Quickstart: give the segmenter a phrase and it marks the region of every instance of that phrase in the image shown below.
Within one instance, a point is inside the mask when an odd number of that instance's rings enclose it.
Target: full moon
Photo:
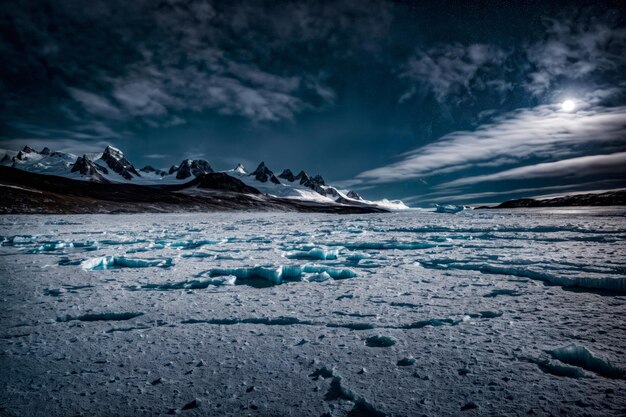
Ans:
[[[561,105],[562,110],[568,112],[573,111],[575,108],[575,102],[572,100],[569,99],[562,102]]]

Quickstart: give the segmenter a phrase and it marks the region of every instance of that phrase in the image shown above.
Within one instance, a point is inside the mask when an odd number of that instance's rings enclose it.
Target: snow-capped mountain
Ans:
[[[199,183],[192,180],[204,177],[215,172],[206,160],[185,159],[179,165],[173,165],[167,170],[148,166],[138,169],[126,158],[121,150],[108,145],[102,153],[86,154],[79,156],[70,153],[54,152],[46,147],[39,152],[25,145],[21,151],[6,151],[0,161],[0,165],[8,166],[35,173],[59,176],[77,180],[104,183],[124,183],[142,185],[181,185],[181,192],[195,193]],[[278,176],[262,161],[255,170],[250,173],[239,163],[236,168],[222,172],[225,176],[210,177],[212,182],[226,181],[232,177],[249,187],[269,196],[319,204],[335,204],[366,207],[370,206],[393,210],[409,208],[400,201],[366,201],[354,191],[341,190],[327,184],[321,175],[310,175],[301,169],[296,176],[291,169],[285,169]]]
[[[100,182],[107,182],[103,176],[104,175],[108,175],[109,171],[105,168],[92,162],[86,155],[81,156],[83,157],[78,157],[76,161],[73,165],[70,171],[72,173],[78,173],[83,176],[88,177],[95,181]]]
[[[162,177],[166,175],[168,175],[168,171],[163,170],[155,168],[149,165],[146,165],[146,166],[140,169],[139,170],[139,171],[144,173],[145,174],[152,174],[157,175]]]
[[[70,172],[77,159],[76,155],[60,152],[52,152],[47,147],[38,152],[26,145],[21,151],[6,151],[0,161],[0,165],[9,166],[31,172],[50,175],[67,176],[76,176]]]
[[[278,177],[262,162],[251,174],[247,174],[241,163],[236,169],[228,171],[229,174],[235,176],[245,183],[260,190],[266,194],[279,197],[324,203],[335,203],[355,205],[375,206],[391,210],[409,209],[404,203],[398,200],[392,201],[388,200],[374,201],[365,200],[354,191],[340,190],[327,184],[321,175],[310,176],[303,169],[295,177],[290,169],[285,169]]]
[[[198,160],[186,159],[181,162],[178,166],[174,165],[169,169],[168,174],[171,175],[175,174],[176,179],[182,180],[188,178],[192,176],[197,177],[203,174],[212,173],[214,172],[208,162],[204,160]]]
[[[276,177],[272,171],[262,161],[255,171],[250,174],[250,175],[255,177],[256,180],[263,183],[270,182],[277,185],[281,183]]]
[[[101,162],[123,178],[127,180],[131,180],[137,177],[142,177],[130,161],[124,157],[123,151],[108,145],[99,159],[94,162],[96,163]]]

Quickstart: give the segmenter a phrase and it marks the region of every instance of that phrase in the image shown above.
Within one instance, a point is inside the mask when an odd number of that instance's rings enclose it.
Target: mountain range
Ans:
[[[301,169],[296,176],[290,169],[285,169],[277,176],[263,161],[250,173],[240,164],[232,170],[216,172],[207,161],[199,159],[186,159],[167,169],[146,166],[139,169],[127,159],[122,151],[112,146],[107,146],[102,153],[77,155],[52,150],[47,147],[39,151],[27,146],[18,151],[5,150],[0,162],[0,186],[10,190],[0,202],[0,212],[117,212],[209,210],[230,209],[257,209],[324,212],[374,212],[407,209],[401,201],[367,201],[354,191],[342,190],[327,184],[321,175],[310,175]]]

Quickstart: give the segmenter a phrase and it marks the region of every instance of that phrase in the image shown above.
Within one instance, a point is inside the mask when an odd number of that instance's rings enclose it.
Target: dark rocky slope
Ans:
[[[482,209],[495,209],[518,208],[551,207],[588,206],[626,206],[626,190],[613,191],[602,193],[592,193],[572,195],[546,199],[533,199],[529,198],[512,200],[507,201],[495,206],[482,206],[477,208]]]

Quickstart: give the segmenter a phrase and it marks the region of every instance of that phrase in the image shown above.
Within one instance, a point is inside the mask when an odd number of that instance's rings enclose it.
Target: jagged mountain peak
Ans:
[[[295,181],[295,177],[291,170],[290,169],[286,169],[277,177],[285,179],[290,182],[294,182]]]
[[[319,185],[321,186],[326,185],[324,180],[322,176],[318,174],[313,177],[310,177],[308,181],[308,184],[313,185]]]
[[[169,174],[168,173],[167,171],[155,168],[149,165],[147,165],[142,168],[138,170],[145,173],[153,173],[162,177]]]
[[[99,173],[108,174],[108,170],[107,169],[96,164],[89,159],[86,154],[78,157],[72,167],[70,171],[72,173],[78,173],[84,176],[90,177],[90,180],[100,182],[107,182]]]
[[[363,199],[359,194],[354,191],[349,191],[346,196],[352,199],[359,200],[363,200]]]
[[[266,166],[264,162],[261,162],[255,171],[249,175],[256,177],[254,178],[261,182],[265,182],[269,181],[275,184],[279,184],[281,183],[271,170]]]
[[[309,180],[309,176],[307,175],[305,171],[301,170],[295,177],[294,179],[297,180],[299,180],[300,184],[304,184],[305,182]]]
[[[199,160],[185,159],[181,163],[176,169],[172,170],[175,167],[170,168],[170,174],[176,171],[176,179],[185,179],[189,177],[193,176],[197,177],[203,174],[213,173],[213,170],[207,161],[203,160]]]
[[[105,149],[100,159],[106,163],[109,168],[127,180],[132,180],[133,176],[142,177],[130,161],[126,159],[122,151],[109,145]]]
[[[242,174],[247,174],[247,172],[244,166],[240,163],[234,168],[234,172],[236,172]]]
[[[124,158],[124,154],[121,150],[110,145],[107,145],[104,151],[104,154],[109,155],[115,157],[119,159]]]
[[[266,165],[264,161],[262,161],[255,170],[249,175],[255,175],[260,172],[270,171],[271,172],[267,166]]]
[[[22,149],[23,154],[24,153],[38,153],[35,150],[27,145]]]

